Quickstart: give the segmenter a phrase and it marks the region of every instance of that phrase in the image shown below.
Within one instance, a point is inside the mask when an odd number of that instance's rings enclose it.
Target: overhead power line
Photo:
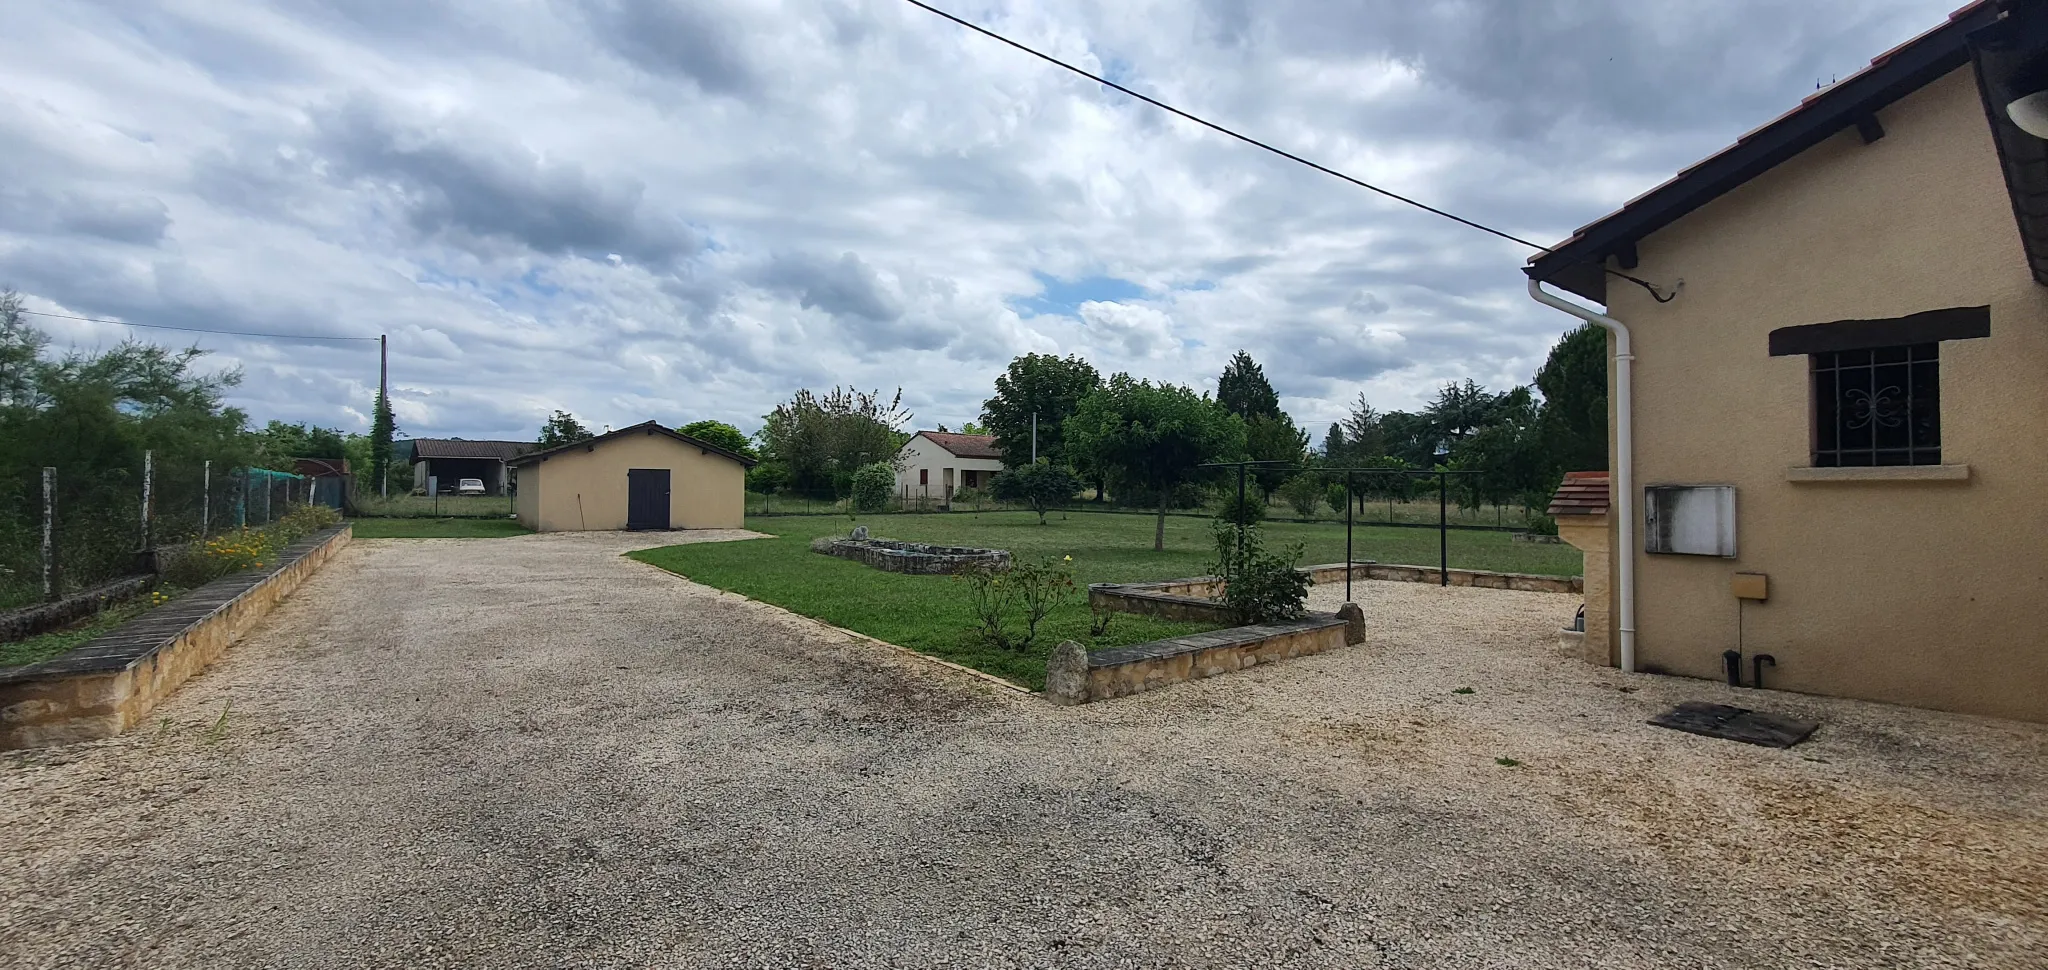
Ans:
[[[1240,141],[1398,202],[1548,255],[1558,255],[1556,250],[1365,181],[1195,115],[1016,41],[920,0],[904,0],[904,2],[1179,117]],[[1653,283],[1575,257],[1580,262],[1643,287],[1661,302],[1669,300]]]
[[[260,338],[321,341],[376,341],[381,338],[374,336],[340,336],[288,334],[201,328],[141,323],[21,309],[19,313],[55,318],[142,328]]]

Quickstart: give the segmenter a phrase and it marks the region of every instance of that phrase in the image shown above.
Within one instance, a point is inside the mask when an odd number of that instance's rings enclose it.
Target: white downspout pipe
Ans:
[[[1614,318],[1553,295],[1543,289],[1538,279],[1530,278],[1527,291],[1533,300],[1610,331],[1615,337],[1616,427],[1616,452],[1613,464],[1611,507],[1619,525],[1617,549],[1620,621],[1619,669],[1626,673],[1635,673],[1635,581],[1636,521],[1633,505],[1633,454],[1631,376],[1633,357],[1628,327]]]

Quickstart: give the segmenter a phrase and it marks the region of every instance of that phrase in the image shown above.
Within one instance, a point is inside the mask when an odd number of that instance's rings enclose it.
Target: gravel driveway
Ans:
[[[1744,703],[1827,721],[1815,742],[1781,752],[1682,735],[1641,723],[1670,702],[1732,696],[1715,684],[1595,670],[1555,656],[1551,633],[1574,608],[1567,596],[1363,583],[1373,644],[1106,703],[1058,709],[620,558],[646,536],[554,535],[495,540],[359,540],[163,710],[161,725],[114,740],[0,756],[0,966],[277,967],[1785,967],[2048,967],[2048,732],[2043,727],[1777,694],[1744,694]]]

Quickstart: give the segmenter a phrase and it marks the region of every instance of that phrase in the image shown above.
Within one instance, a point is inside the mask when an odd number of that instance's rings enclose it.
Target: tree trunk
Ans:
[[[1163,551],[1164,526],[1167,509],[1166,492],[1162,490],[1159,503],[1155,532],[1155,551]]]

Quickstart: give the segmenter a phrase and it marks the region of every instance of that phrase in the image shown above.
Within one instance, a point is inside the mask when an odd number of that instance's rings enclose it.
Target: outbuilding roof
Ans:
[[[922,431],[917,434],[932,441],[956,457],[964,458],[1001,459],[1003,455],[993,435],[978,435],[931,431]]]
[[[1983,55],[1974,34],[1995,25],[2003,29],[2001,0],[1975,0],[1952,13],[1946,22],[1874,58],[1869,66],[1807,97],[1781,116],[1741,136],[1733,145],[1685,169],[1529,261],[1526,274],[1605,305],[1609,280],[1604,268],[1611,257],[1624,272],[1637,266],[1636,242],[1841,131],[1855,127],[1867,143],[1884,137],[1876,112]],[[2036,191],[2017,169],[2008,137],[2017,131],[1998,109],[1988,112],[2017,202]],[[2029,237],[2029,258],[2034,258],[2035,240]],[[2022,212],[2022,233],[2031,232]],[[2048,266],[2037,261],[2037,273]]]
[[[1555,493],[1547,511],[1550,516],[1601,515],[1609,512],[1610,496],[1610,473],[1606,471],[1581,471],[1566,473],[1564,481]]]
[[[705,453],[718,455],[738,462],[748,469],[758,464],[758,460],[731,451],[711,443],[669,428],[655,420],[645,422],[554,448],[524,454],[509,462],[514,467],[545,461],[548,457],[575,449],[592,450],[601,443],[634,434],[660,434],[685,444],[700,448]]]
[[[412,439],[411,463],[435,459],[485,459],[509,461],[538,447],[535,442],[492,440],[445,439]]]

